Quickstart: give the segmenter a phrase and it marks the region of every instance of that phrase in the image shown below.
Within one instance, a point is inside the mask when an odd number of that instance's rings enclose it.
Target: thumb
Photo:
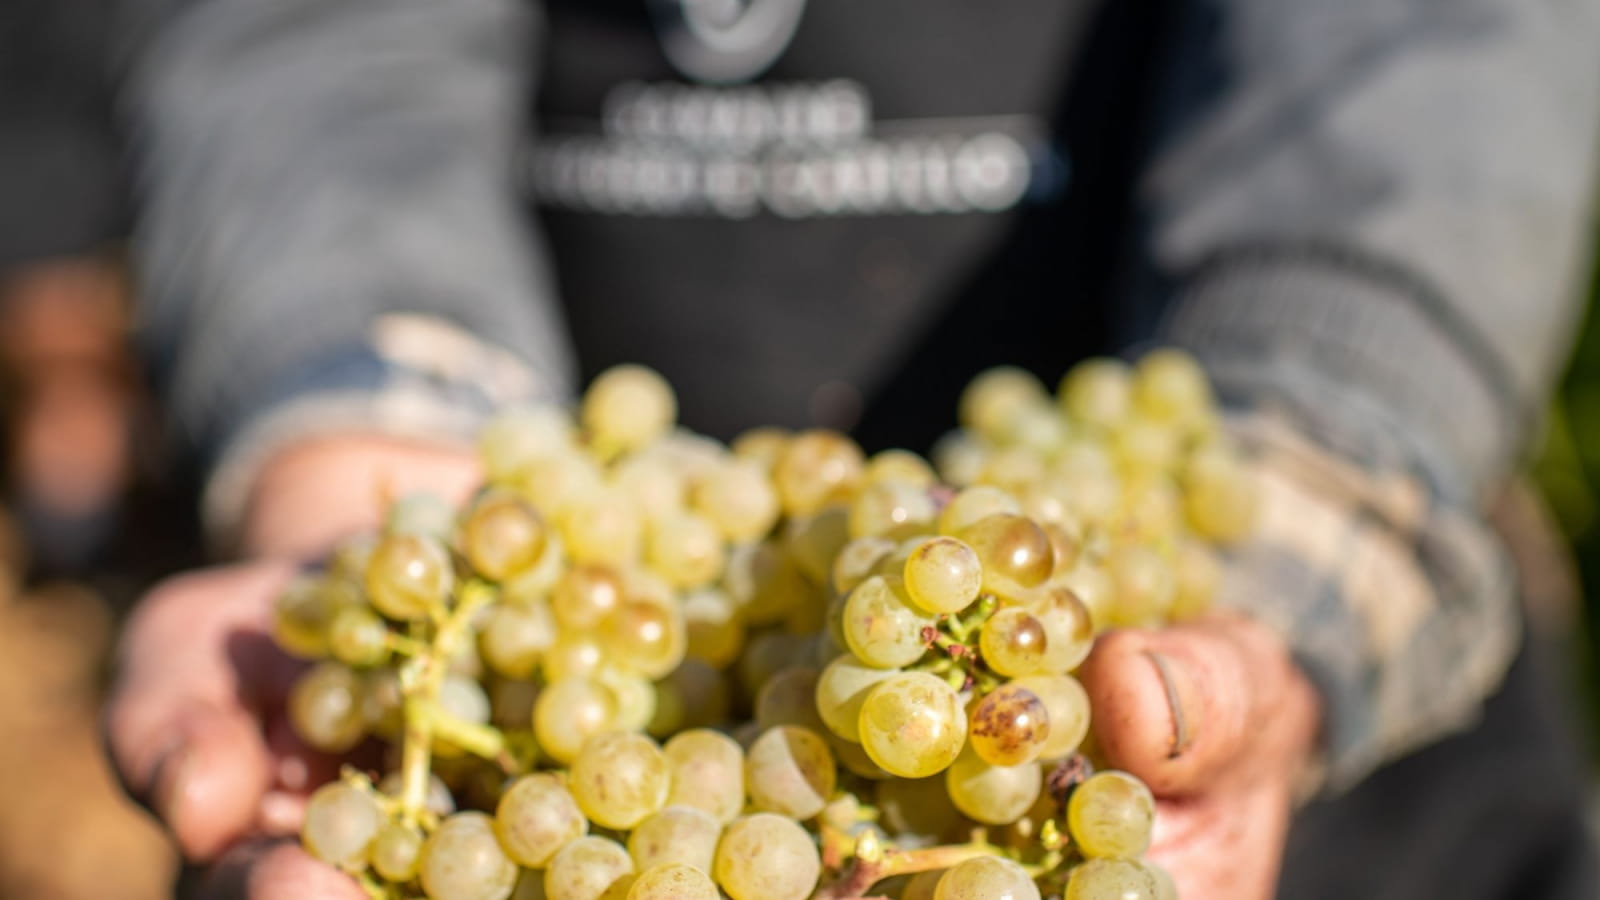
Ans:
[[[1096,737],[1108,763],[1142,778],[1159,797],[1182,797],[1244,780],[1275,776],[1293,777],[1313,747],[1319,711],[1316,693],[1291,660],[1281,639],[1264,627],[1241,617],[1217,617],[1150,631],[1114,631],[1103,636],[1079,673],[1089,694]]]
[[[203,874],[195,885],[195,894],[215,900],[365,900],[369,895],[348,876],[312,858],[292,841],[270,841],[257,839],[234,846],[208,871]]]

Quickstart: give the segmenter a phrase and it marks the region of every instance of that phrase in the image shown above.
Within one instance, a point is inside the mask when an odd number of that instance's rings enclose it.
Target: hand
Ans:
[[[1282,641],[1263,626],[1239,617],[1215,617],[1156,630],[1111,632],[1102,637],[1080,672],[1090,697],[1097,738],[1108,762],[1145,780],[1158,799],[1156,830],[1149,857],[1172,873],[1184,900],[1267,900],[1274,896],[1292,802],[1316,739],[1321,706],[1314,689],[1290,659]]]

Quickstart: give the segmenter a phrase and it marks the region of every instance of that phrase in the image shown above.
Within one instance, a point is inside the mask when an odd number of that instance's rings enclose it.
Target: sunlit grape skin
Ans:
[[[1163,892],[1163,887],[1156,875],[1137,861],[1122,859],[1101,858],[1089,860],[1072,868],[1062,900],[1176,900],[1175,896],[1169,899]]]
[[[932,675],[920,672],[904,672],[895,675],[874,687],[862,704],[859,721],[861,743],[875,763],[895,775],[908,778],[926,777],[941,771],[954,761],[965,742],[967,723],[958,695],[947,683]]]
[[[861,478],[865,462],[859,447],[851,440],[840,433],[824,430],[811,430],[797,435],[788,442],[774,467],[773,478],[785,511],[790,515],[801,516],[813,514],[826,504],[850,491]]]
[[[643,366],[621,365],[607,370],[597,377],[584,394],[580,411],[581,422],[597,452],[603,457],[638,448],[670,429],[677,414],[676,399],[671,388],[659,374]]]
[[[453,576],[448,553],[435,539],[412,534],[390,534],[380,540],[369,558],[365,574],[365,585],[372,604],[387,617],[403,621],[423,618],[433,609],[442,608],[453,585]]]
[[[679,863],[667,863],[642,871],[630,887],[626,900],[717,900],[719,895],[715,884],[703,870]]]
[[[404,882],[416,877],[421,863],[421,851],[425,836],[418,827],[400,822],[389,822],[380,829],[371,846],[371,865],[378,875],[391,881]]]
[[[559,763],[570,763],[576,758],[585,740],[612,727],[617,713],[617,700],[610,690],[597,682],[584,678],[566,678],[547,686],[537,699],[534,712],[535,733],[541,748]]]
[[[547,544],[547,532],[544,520],[535,509],[511,492],[503,490],[493,490],[478,498],[467,513],[460,526],[460,548],[477,573],[493,581],[502,581],[528,569],[537,563]]]
[[[716,852],[714,871],[716,882],[735,900],[803,900],[811,893],[821,873],[821,863],[817,848],[803,828],[792,820],[772,813],[759,813],[734,821],[726,830]]]
[[[877,685],[898,672],[870,666],[848,653],[836,658],[825,667],[819,676],[816,697],[817,711],[831,732],[848,741],[859,744],[860,736],[860,711],[870,692]]]
[[[688,865],[708,873],[712,871],[715,849],[722,830],[722,823],[705,810],[683,805],[669,805],[639,823],[628,836],[627,848],[637,870],[643,872],[657,865],[672,863]]]
[[[609,839],[591,835],[571,841],[558,852],[545,870],[544,883],[546,897],[550,900],[597,900],[616,880],[634,872],[632,859],[621,845]]]
[[[860,659],[879,668],[896,668],[911,664],[922,656],[926,648],[924,630],[934,625],[934,620],[911,607],[899,577],[874,576],[864,581],[851,592],[844,608],[843,631],[849,649]]]
[[[1074,843],[1085,856],[1130,859],[1142,854],[1149,845],[1155,810],[1154,798],[1146,786],[1131,775],[1113,770],[1096,773],[1075,788],[1068,804],[1068,823]]]
[[[597,735],[584,744],[569,773],[570,789],[579,806],[590,820],[604,827],[621,830],[630,828],[665,806],[669,795],[671,772],[667,760],[653,740],[640,734],[619,731]]]
[[[518,872],[516,864],[505,855],[492,829],[491,819],[483,813],[465,812],[447,817],[426,841],[421,852],[420,881],[430,900],[505,900],[514,888]]]
[[[753,806],[760,810],[774,812],[796,819],[806,819],[819,813],[832,795],[836,784],[836,766],[834,757],[823,737],[810,729],[789,725],[768,728],[750,747],[746,756],[746,779]]]
[[[974,549],[982,564],[982,584],[984,590],[1006,597],[1012,597],[1041,584],[1049,577],[1054,567],[1053,548],[1048,537],[1038,525],[1019,515],[1000,513],[983,518],[960,530],[956,536]]]
[[[1040,900],[1039,890],[1022,866],[1008,858],[993,856],[980,856],[962,862],[951,868],[941,877],[935,890],[934,900]]]
[[[956,538],[941,536],[924,541],[907,559],[903,571],[906,593],[915,605],[925,611],[937,614],[956,613],[966,608],[976,599],[982,586],[982,564],[977,554],[972,548]]]
[[[1020,607],[1007,607],[996,611],[984,624],[979,641],[979,649],[986,664],[997,673],[1009,677],[1013,677],[1047,671],[1051,658],[1049,632],[1043,623],[1027,609]]]
[[[1012,823],[1025,814],[1039,797],[1042,789],[1043,776],[1038,762],[1028,762],[1012,766],[992,766],[971,752],[964,752],[944,773],[946,790],[955,806],[963,813],[977,822],[990,825],[1004,825]]]
[[[1040,753],[1042,759],[1054,759],[1062,757],[1076,750],[1086,735],[1089,727],[1090,711],[1087,693],[1079,682],[1071,676],[1060,674],[1037,674],[1017,678],[1012,683],[1025,688],[1039,698],[1045,707],[1050,726],[1048,734]]]
[[[691,806],[705,811],[719,822],[726,824],[738,816],[744,803],[744,753],[739,744],[723,734],[707,729],[692,729],[673,736],[663,747],[663,753],[671,767],[672,775],[668,803]]]
[[[495,826],[502,846],[510,857],[520,865],[532,868],[544,867],[563,846],[587,833],[588,822],[561,778],[551,773],[536,773],[516,778],[501,796],[495,812]]]
[[[343,782],[333,782],[320,788],[309,798],[301,831],[302,841],[309,852],[319,860],[347,871],[358,871],[366,866],[370,847],[379,831],[382,821],[382,812],[377,802],[361,789]]]

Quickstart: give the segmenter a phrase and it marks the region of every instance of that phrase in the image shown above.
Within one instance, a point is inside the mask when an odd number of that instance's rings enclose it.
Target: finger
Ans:
[[[1233,779],[1255,777],[1298,762],[1309,748],[1315,731],[1316,701],[1312,689],[1291,662],[1281,642],[1263,627],[1239,618],[1218,618],[1151,631],[1122,631],[1105,634],[1080,672],[1090,698],[1097,739],[1109,762],[1144,779],[1158,795],[1172,797],[1201,792]]]
[[[212,900],[366,900],[367,895],[350,877],[310,857],[294,841],[253,841],[233,848],[199,879],[194,895]]]
[[[1279,785],[1259,785],[1200,798],[1158,802],[1155,839],[1146,856],[1172,874],[1183,900],[1271,900],[1275,891],[1290,808],[1287,791]]]

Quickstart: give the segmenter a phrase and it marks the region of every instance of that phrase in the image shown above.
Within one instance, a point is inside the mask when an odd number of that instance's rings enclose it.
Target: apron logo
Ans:
[[[671,64],[686,77],[702,82],[723,84],[743,82],[758,76],[775,62],[792,39],[804,9],[805,0],[650,0],[648,6],[654,18],[664,53]]]

